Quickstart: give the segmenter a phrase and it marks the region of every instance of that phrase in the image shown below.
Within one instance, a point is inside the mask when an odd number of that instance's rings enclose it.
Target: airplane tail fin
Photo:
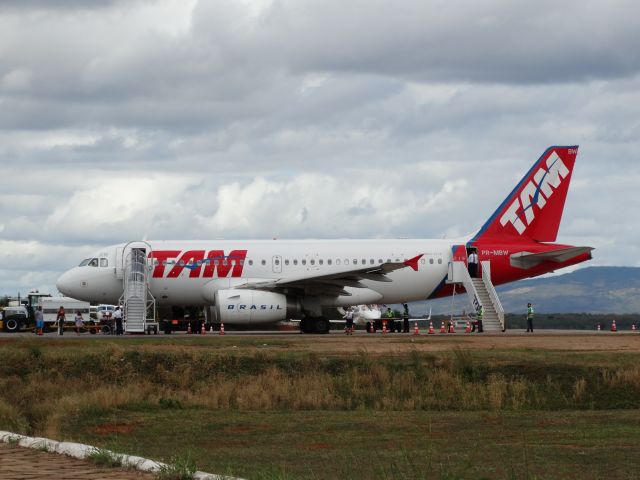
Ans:
[[[547,149],[475,236],[473,242],[489,237],[501,237],[508,236],[530,241],[552,242],[556,240],[569,185],[579,146],[554,146]]]

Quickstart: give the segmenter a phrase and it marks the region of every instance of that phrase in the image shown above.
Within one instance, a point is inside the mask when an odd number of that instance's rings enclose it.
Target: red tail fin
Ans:
[[[486,223],[472,241],[488,237],[505,236],[520,237],[524,239],[545,242],[552,242],[556,239],[567,193],[579,146],[557,146],[548,148]]]

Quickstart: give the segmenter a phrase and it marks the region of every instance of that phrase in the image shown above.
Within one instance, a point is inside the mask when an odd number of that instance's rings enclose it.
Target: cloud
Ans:
[[[594,264],[640,264],[640,231],[630,212],[638,211],[640,132],[640,53],[636,47],[638,6],[630,1],[519,4],[502,0],[454,3],[311,0],[305,1],[149,1],[50,2],[31,0],[24,2],[0,2],[0,165],[3,180],[0,192],[0,240],[12,257],[0,255],[0,267],[9,272],[0,287],[13,291],[53,283],[54,277],[100,245],[140,238],[403,237],[460,236],[480,227],[549,144],[581,144],[558,241],[596,247]],[[30,274],[41,271],[49,278],[37,278]]]

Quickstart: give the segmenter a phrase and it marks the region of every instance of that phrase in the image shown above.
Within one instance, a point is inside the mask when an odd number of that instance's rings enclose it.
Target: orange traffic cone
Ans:
[[[617,327],[615,322],[615,318],[612,322],[611,328],[611,332],[617,332]]]
[[[387,326],[387,321],[385,320],[383,320],[383,326],[382,333],[384,334],[388,333]]]
[[[201,335],[205,335],[206,333],[206,328],[204,323],[203,321],[201,328]]]
[[[417,335],[416,336],[420,334],[418,325],[417,321],[415,322],[414,323],[414,330],[413,335]]]
[[[192,334],[191,324],[189,322],[188,325],[187,334]]]
[[[429,325],[428,334],[433,334],[435,333],[434,329],[432,320],[431,322],[430,320]]]
[[[471,333],[471,328],[470,321],[467,321],[466,327],[465,329],[465,333]]]
[[[220,326],[220,330],[219,335],[225,335],[224,324],[221,322]]]
[[[445,324],[444,320],[443,322],[442,320],[440,332],[442,334],[446,333]]]
[[[455,333],[454,329],[454,325],[453,322],[450,322],[449,327],[449,331],[447,332],[451,334]]]

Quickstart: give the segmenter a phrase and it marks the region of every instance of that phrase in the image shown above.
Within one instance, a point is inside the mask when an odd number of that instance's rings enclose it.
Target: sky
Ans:
[[[379,238],[441,238],[467,234],[479,228],[549,145],[581,145],[557,241],[596,247],[591,265],[640,266],[639,186],[640,180],[640,43],[637,28],[640,6],[635,1],[519,1],[241,0],[58,0],[0,1],[0,294],[18,295],[33,289],[55,293],[55,278],[102,246],[138,239]]]

